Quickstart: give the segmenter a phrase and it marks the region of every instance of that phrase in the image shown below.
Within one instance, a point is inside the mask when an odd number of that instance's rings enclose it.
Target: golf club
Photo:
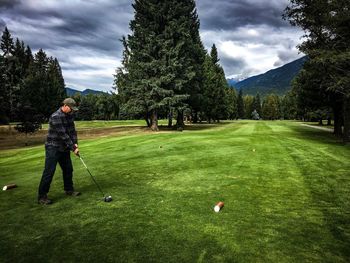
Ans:
[[[110,202],[112,201],[112,197],[110,196],[105,196],[105,195],[102,190],[101,188],[91,173],[84,161],[79,153],[77,155],[81,161],[85,168],[86,168],[92,179],[98,188],[99,190],[102,194],[104,198],[102,199],[106,202]]]

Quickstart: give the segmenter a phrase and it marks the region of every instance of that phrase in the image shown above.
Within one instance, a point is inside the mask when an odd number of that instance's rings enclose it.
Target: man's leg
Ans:
[[[46,146],[45,149],[45,166],[39,186],[38,193],[38,199],[45,198],[47,197],[47,193],[49,192],[51,182],[54,175],[58,159],[57,150],[55,147]]]
[[[70,152],[61,152],[60,155],[60,157],[58,161],[62,170],[64,183],[64,190],[67,192],[73,192],[74,190],[72,177],[73,175],[73,168],[71,159],[70,154]]]

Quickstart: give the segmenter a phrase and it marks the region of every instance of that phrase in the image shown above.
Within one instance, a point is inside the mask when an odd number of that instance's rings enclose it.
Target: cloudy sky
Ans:
[[[122,53],[121,37],[130,33],[129,22],[133,17],[132,0],[0,0],[0,28],[2,32],[6,25],[15,39],[17,37],[31,47],[35,53],[41,47],[50,56],[57,57],[61,65],[66,86],[80,90],[88,88],[97,90],[110,91],[113,84],[115,69],[119,66]],[[277,67],[292,61],[302,56],[295,47],[300,43],[303,32],[299,29],[291,26],[281,18],[284,8],[288,5],[288,0],[197,0],[197,10],[201,24],[200,33],[204,44],[208,51],[214,42],[218,49],[220,62],[224,69],[227,78],[244,78],[263,73],[270,69]]]

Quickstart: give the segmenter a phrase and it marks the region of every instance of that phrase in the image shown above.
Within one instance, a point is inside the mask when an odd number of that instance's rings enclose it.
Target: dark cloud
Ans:
[[[0,0],[0,9],[5,9],[14,7],[14,6],[19,4],[20,2],[20,0]]]
[[[5,27],[6,26],[6,22],[2,19],[0,17],[0,28],[2,31]]]
[[[270,1],[252,0],[222,0],[213,2],[212,0],[201,0],[196,2],[199,15],[201,19],[201,29],[206,30],[231,30],[242,26],[253,25],[267,25],[273,27],[286,27],[290,25],[287,22],[281,19],[284,10],[288,3],[286,0],[274,0]]]
[[[219,62],[222,67],[223,67],[226,74],[230,74],[230,75],[234,72],[240,72],[240,70],[247,67],[247,64],[244,58],[234,58],[224,55],[226,54],[221,54],[220,56],[219,54],[220,60]]]
[[[50,0],[0,0],[0,29],[3,30],[6,24],[14,38],[18,37],[31,47],[35,53],[41,47],[50,55],[59,58],[67,85],[81,89],[88,88],[109,90],[113,83],[113,75],[115,68],[119,66],[123,47],[119,39],[129,33],[129,23],[134,15],[132,4],[135,0],[78,0],[72,1]],[[298,54],[295,48],[297,35],[294,31],[290,32],[290,25],[281,19],[284,8],[288,5],[288,0],[196,0],[197,8],[201,24],[200,31],[203,43],[208,50],[215,43],[218,48],[220,62],[224,69],[227,76],[248,76],[259,73],[297,58]]]
[[[274,64],[273,66],[275,67],[279,67],[294,60],[295,58],[295,56],[296,50],[292,48],[293,49],[287,49],[279,51],[277,55],[278,55],[278,59]]]
[[[122,35],[128,32],[128,25],[129,21],[132,17],[132,8],[129,0],[118,1],[118,5],[111,1],[98,2],[96,1],[85,1],[75,4],[62,4],[58,1],[41,1],[42,5],[34,6],[28,4],[24,1],[6,12],[6,18],[11,21],[15,21],[23,26],[15,29],[14,33],[19,35],[24,41],[30,42],[30,46],[34,49],[42,48],[46,49],[73,46],[91,48],[106,53],[112,53],[119,47],[118,42]],[[33,30],[37,30],[35,38],[33,35]]]

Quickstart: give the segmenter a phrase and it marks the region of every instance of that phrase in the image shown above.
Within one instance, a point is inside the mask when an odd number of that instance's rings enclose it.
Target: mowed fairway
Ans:
[[[87,165],[102,187],[114,200],[110,203],[104,202],[79,159],[73,157],[75,188],[83,193],[79,198],[64,197],[61,171],[58,167],[49,195],[55,203],[51,206],[41,206],[36,203],[37,189],[44,163],[44,146],[11,150],[0,150],[0,184],[16,183],[19,188],[0,192],[0,262],[350,262],[350,147],[341,145],[330,133],[302,126],[295,122],[242,121],[224,123],[217,125],[198,125],[182,132],[145,133],[113,137],[98,138],[80,141],[81,152]],[[221,212],[215,213],[212,208],[218,200],[226,203]]]

